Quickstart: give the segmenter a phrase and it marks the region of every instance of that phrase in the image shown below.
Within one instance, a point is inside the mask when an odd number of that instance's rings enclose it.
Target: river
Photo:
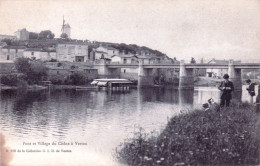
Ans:
[[[214,87],[198,87],[194,91],[186,90],[177,90],[156,88],[138,90],[132,89],[125,91],[107,91],[103,90],[97,91],[93,90],[77,91],[73,90],[33,91],[22,92],[18,91],[1,91],[0,130],[5,136],[7,146],[16,151],[11,153],[14,155],[10,165],[95,165],[118,165],[113,156],[114,149],[125,139],[132,136],[132,133],[141,127],[148,132],[153,131],[158,132],[167,124],[167,119],[182,112],[198,108],[210,98],[215,99],[218,103],[220,92]],[[233,101],[250,101],[244,86],[242,92],[236,92],[233,96]],[[76,142],[82,144],[76,146]],[[42,152],[35,152],[39,150]]]

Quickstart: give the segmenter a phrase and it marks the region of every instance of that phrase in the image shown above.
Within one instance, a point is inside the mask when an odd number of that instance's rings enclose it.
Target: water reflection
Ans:
[[[86,91],[64,90],[28,92],[6,91],[1,91],[0,112],[0,128],[8,137],[11,142],[18,142],[22,139],[30,139],[43,140],[43,138],[51,141],[56,140],[75,140],[83,142],[87,140],[88,144],[88,150],[92,153],[97,152],[103,156],[107,156],[111,157],[111,151],[124,139],[129,136],[134,129],[136,125],[141,126],[147,131],[158,130],[164,126],[167,122],[167,117],[171,117],[178,114],[180,110],[187,108],[192,108],[195,106],[200,106],[210,98],[214,98],[218,102],[220,92],[215,88],[199,88],[192,91],[188,90],[181,90],[161,88],[151,88],[149,89],[143,89],[135,90],[135,89],[120,91]],[[233,100],[237,100],[241,101],[247,100],[247,92],[242,91],[233,93]],[[79,152],[83,153],[84,149],[80,149]]]

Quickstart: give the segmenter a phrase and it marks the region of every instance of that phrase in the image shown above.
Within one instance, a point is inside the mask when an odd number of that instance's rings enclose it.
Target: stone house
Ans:
[[[17,58],[19,58],[23,57],[23,53],[26,48],[25,46],[4,46],[2,49],[2,54],[0,59],[4,59],[2,60],[12,62]]]
[[[103,58],[111,59],[110,58],[115,55],[119,55],[119,50],[112,47],[106,46],[104,46],[100,45],[99,47],[95,49],[95,51],[104,52],[108,54]],[[101,58],[97,58],[95,59],[99,59]]]
[[[90,81],[97,78],[98,77],[98,73],[97,69],[94,69],[93,66],[85,63],[73,62],[45,62],[45,64],[48,69],[48,72],[47,70],[49,80],[56,79],[58,79],[64,81],[67,77],[76,72],[79,72],[85,75],[89,81]]]
[[[40,60],[44,61],[48,61],[52,59],[57,59],[57,55],[55,51],[45,50],[41,48],[28,48],[24,50],[23,56],[27,58]]]
[[[57,58],[58,61],[78,62],[85,62],[89,60],[90,58],[90,56],[88,54],[88,45],[85,43],[69,42],[65,42],[67,43],[62,43],[57,44],[56,48]]]

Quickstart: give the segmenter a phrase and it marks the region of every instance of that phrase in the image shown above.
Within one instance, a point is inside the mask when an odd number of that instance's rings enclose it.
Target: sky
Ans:
[[[0,0],[0,34],[6,34],[13,35],[16,30],[24,28],[32,32],[39,32],[42,30],[50,30],[55,33],[56,37],[60,37],[63,14],[66,22],[70,24],[71,28],[71,38],[84,40],[112,42],[118,43],[135,44],[156,49],[166,54],[170,57],[177,57],[177,59],[189,59],[193,56],[198,62],[201,58],[208,59],[260,59],[260,0],[155,0],[51,0]]]

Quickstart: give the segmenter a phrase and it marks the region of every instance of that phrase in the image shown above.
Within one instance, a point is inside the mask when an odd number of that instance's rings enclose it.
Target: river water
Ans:
[[[113,158],[114,149],[125,139],[132,136],[133,132],[138,130],[140,126],[147,132],[154,131],[158,132],[167,124],[167,119],[180,113],[180,111],[186,111],[198,108],[210,98],[215,99],[218,103],[220,92],[214,87],[199,87],[193,91],[187,90],[177,90],[156,88],[139,90],[133,89],[122,91],[107,91],[103,90],[97,91],[93,90],[79,91],[72,90],[34,91],[23,92],[17,91],[1,91],[0,131],[4,134],[7,146],[17,152],[12,152],[13,158],[9,165],[92,165],[119,165]],[[243,91],[234,93],[233,96],[233,101],[250,101],[244,86]],[[76,146],[76,142],[84,143]]]

